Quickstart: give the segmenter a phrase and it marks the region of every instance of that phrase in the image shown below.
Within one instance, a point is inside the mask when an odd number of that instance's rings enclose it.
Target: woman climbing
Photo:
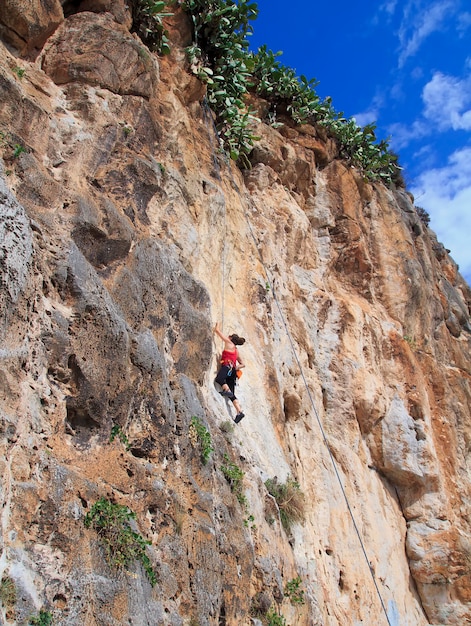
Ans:
[[[215,380],[222,388],[221,395],[228,398],[232,401],[237,413],[234,422],[239,423],[245,416],[235,395],[235,385],[238,371],[245,367],[238,353],[236,346],[245,344],[245,339],[235,334],[225,336],[221,331],[219,327],[219,323],[215,324],[214,331],[224,342],[224,348],[221,358],[221,366]]]

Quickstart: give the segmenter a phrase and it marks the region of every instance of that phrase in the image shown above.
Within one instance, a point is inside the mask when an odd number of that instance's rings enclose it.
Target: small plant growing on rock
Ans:
[[[156,574],[153,569],[149,558],[146,553],[146,546],[152,544],[131,528],[130,520],[136,518],[135,513],[126,506],[115,504],[101,497],[92,507],[85,517],[84,521],[86,528],[93,528],[97,533],[105,549],[105,557],[109,565],[118,568],[123,568],[136,559],[141,562],[152,586],[156,585],[157,579]]]
[[[286,483],[279,483],[276,477],[275,478],[266,480],[265,485],[268,491],[275,499],[279,509],[281,522],[286,532],[290,532],[292,524],[301,521],[304,517],[304,495],[300,489],[299,484],[288,476]]]
[[[13,150],[13,158],[15,158],[15,159],[19,157],[21,153],[26,152],[26,148],[20,144],[15,144]]]
[[[410,335],[404,335],[404,340],[408,343],[412,350],[415,350],[416,348],[417,347],[416,342],[414,337]]]
[[[133,127],[125,123],[122,124],[121,124],[124,135],[127,137],[133,133]]]
[[[286,621],[284,617],[280,614],[272,607],[266,614],[266,622],[267,626],[286,626]]]
[[[290,600],[293,605],[301,605],[305,603],[304,593],[304,589],[302,587],[302,580],[299,576],[287,582],[285,589],[285,594]]]
[[[16,66],[12,68],[12,70],[20,79],[24,77],[26,70],[17,66]]]
[[[0,582],[0,602],[7,610],[12,608],[16,604],[17,598],[16,587],[14,582],[12,578],[8,576],[3,576]]]
[[[227,439],[231,439],[230,438],[234,431],[234,425],[232,421],[228,420],[226,420],[220,424],[220,428],[221,432],[225,435]]]
[[[189,432],[189,437],[191,442],[194,447],[199,447],[203,464],[206,464],[209,458],[211,453],[214,449],[211,440],[211,436],[208,430],[201,421],[199,417],[193,416],[190,423]]]
[[[421,207],[416,206],[415,209],[418,216],[424,225],[428,226],[430,222],[430,216],[428,212],[424,209]]]
[[[118,424],[115,424],[112,428],[110,435],[110,443],[112,443],[116,437],[125,445],[127,451],[128,450],[130,449],[130,443],[126,435]]]
[[[29,626],[50,626],[52,623],[52,613],[48,611],[41,609],[38,616],[31,617],[29,620]]]
[[[242,490],[242,483],[245,473],[234,463],[230,461],[230,460],[226,453],[223,458],[225,463],[220,467],[223,474],[230,486],[231,490],[236,496],[240,504],[245,506],[247,502],[246,498]]]
[[[251,527],[250,528],[251,530],[255,530],[256,529],[256,525],[254,523],[255,519],[253,515],[251,514],[250,513],[246,519],[244,519],[244,526],[247,528]]]

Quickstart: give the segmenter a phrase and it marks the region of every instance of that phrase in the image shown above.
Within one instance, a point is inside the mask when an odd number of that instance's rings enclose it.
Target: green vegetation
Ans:
[[[225,435],[227,439],[230,439],[232,435],[234,432],[234,424],[232,420],[226,420],[220,424],[220,428],[221,432]]]
[[[286,619],[273,608],[271,608],[266,615],[266,622],[267,626],[286,626]]]
[[[224,458],[224,465],[221,466],[221,471],[229,484],[232,492],[236,495],[237,499],[241,505],[246,506],[247,502],[245,495],[243,493],[243,489],[242,484],[245,473],[234,463],[230,461],[229,457],[225,453]]]
[[[256,530],[256,524],[254,523],[255,519],[253,515],[251,514],[249,514],[247,518],[244,519],[244,525],[246,528],[250,528],[250,530]]]
[[[194,447],[199,447],[203,464],[206,464],[210,456],[214,449],[212,445],[211,436],[208,430],[197,416],[192,416],[189,431],[189,437]]]
[[[16,604],[17,598],[16,587],[14,582],[12,578],[8,576],[3,576],[0,582],[0,601],[3,606],[8,609],[12,608]]]
[[[412,350],[415,350],[417,347],[416,341],[414,337],[410,335],[404,335],[403,339],[407,342]]]
[[[302,580],[299,576],[287,582],[285,586],[285,594],[290,600],[293,605],[301,605],[305,603],[304,593],[304,589],[302,587]]]
[[[24,77],[26,70],[17,66],[16,66],[12,68],[12,70],[20,79]]]
[[[173,15],[165,11],[166,6],[173,4],[173,0],[162,1],[160,0],[130,0],[130,4],[133,21],[132,30],[138,34],[149,49],[157,53],[165,55],[170,53],[168,37],[168,32],[164,26],[163,18]]]
[[[415,209],[417,214],[419,218],[425,226],[428,226],[430,222],[430,216],[428,212],[424,209],[421,207],[416,206]]]
[[[19,143],[13,143],[17,137],[8,131],[0,131],[0,148],[11,150],[11,159],[16,159],[23,153],[29,152],[26,147]]]
[[[228,154],[243,167],[250,167],[249,155],[257,138],[252,127],[257,120],[247,101],[248,92],[255,92],[267,101],[269,106],[266,121],[276,127],[282,124],[281,119],[287,115],[296,124],[311,123],[323,128],[328,135],[337,141],[340,156],[359,169],[366,179],[404,186],[397,155],[390,151],[388,140],[376,141],[375,125],[371,124],[360,128],[352,118],[348,119],[334,109],[330,98],[321,101],[315,90],[318,81],[296,76],[295,71],[279,62],[280,52],[275,53],[263,46],[255,53],[250,52],[248,38],[253,30],[251,23],[258,15],[257,3],[250,0],[182,0],[179,5],[190,17],[193,29],[193,44],[187,48],[191,71],[207,85],[207,101],[216,114],[216,128],[223,145]],[[163,19],[172,14],[165,11],[166,7],[171,7],[175,0],[130,0],[133,18],[133,29],[152,50],[163,55],[169,53],[168,33],[165,28]]]
[[[383,140],[376,143],[375,124],[360,128],[353,119],[346,119],[341,112],[336,112],[329,97],[322,102],[315,91],[317,80],[298,77],[293,69],[283,65],[277,60],[281,53],[274,53],[263,46],[256,53],[248,52],[248,37],[253,30],[250,22],[256,18],[258,11],[256,3],[249,0],[183,0],[182,7],[192,19],[194,42],[187,50],[192,71],[207,85],[207,99],[216,114],[218,132],[227,152],[243,166],[250,166],[248,157],[257,138],[251,128],[256,119],[246,101],[247,92],[254,91],[270,104],[266,122],[279,126],[277,115],[287,115],[297,124],[312,123],[324,128],[327,134],[338,142],[340,155],[361,171],[365,178],[371,181],[381,180],[386,183],[403,184],[397,156],[388,149],[388,141]]]
[[[184,0],[182,7],[192,18],[194,43],[187,50],[190,63],[194,73],[207,84],[207,98],[217,117],[216,125],[218,133],[231,159],[241,161],[244,166],[250,166],[247,156],[258,138],[251,129],[251,124],[255,119],[251,110],[244,101],[251,79],[252,56],[248,51],[249,43],[247,37],[253,30],[250,24],[256,17],[258,12],[257,5],[249,0]]]
[[[122,128],[124,135],[126,138],[130,136],[134,131],[134,129],[129,125],[123,122],[124,123],[120,123],[120,125]]]
[[[127,451],[128,450],[130,449],[130,443],[127,437],[118,424],[114,424],[112,428],[110,435],[110,443],[113,442],[116,437],[125,445]]]
[[[20,144],[15,144],[13,148],[13,158],[18,158],[21,153],[26,152],[26,148]]]
[[[281,522],[286,532],[290,532],[291,526],[295,523],[304,520],[304,495],[301,491],[298,483],[288,476],[286,483],[279,483],[276,477],[275,478],[266,480],[265,485],[268,491],[275,499],[279,509]]]
[[[152,586],[156,585],[157,579],[156,574],[153,569],[149,558],[146,553],[146,548],[151,542],[146,540],[139,534],[131,529],[130,520],[136,518],[135,513],[125,506],[112,503],[104,498],[100,498],[91,508],[85,517],[84,522],[86,527],[94,529],[97,533],[105,549],[105,557],[109,565],[118,568],[123,568],[129,565],[133,560],[139,560],[142,564]]]
[[[29,620],[29,626],[50,626],[52,623],[52,615],[49,611],[45,611],[41,609],[38,616],[32,617]]]

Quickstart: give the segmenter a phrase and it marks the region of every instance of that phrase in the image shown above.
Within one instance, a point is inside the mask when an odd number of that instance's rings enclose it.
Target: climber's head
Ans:
[[[240,338],[237,334],[233,334],[229,336],[229,337],[234,345],[243,345],[245,342],[245,338],[241,337]]]

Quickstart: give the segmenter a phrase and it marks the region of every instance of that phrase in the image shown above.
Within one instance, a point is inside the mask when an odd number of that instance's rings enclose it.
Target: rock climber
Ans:
[[[221,365],[215,380],[222,388],[221,395],[231,400],[237,412],[234,422],[239,423],[245,415],[235,395],[235,388],[236,380],[241,373],[241,369],[245,366],[240,357],[236,346],[245,344],[245,339],[235,334],[225,336],[221,331],[219,327],[219,322],[215,324],[214,331],[224,342],[224,348],[221,357]]]

